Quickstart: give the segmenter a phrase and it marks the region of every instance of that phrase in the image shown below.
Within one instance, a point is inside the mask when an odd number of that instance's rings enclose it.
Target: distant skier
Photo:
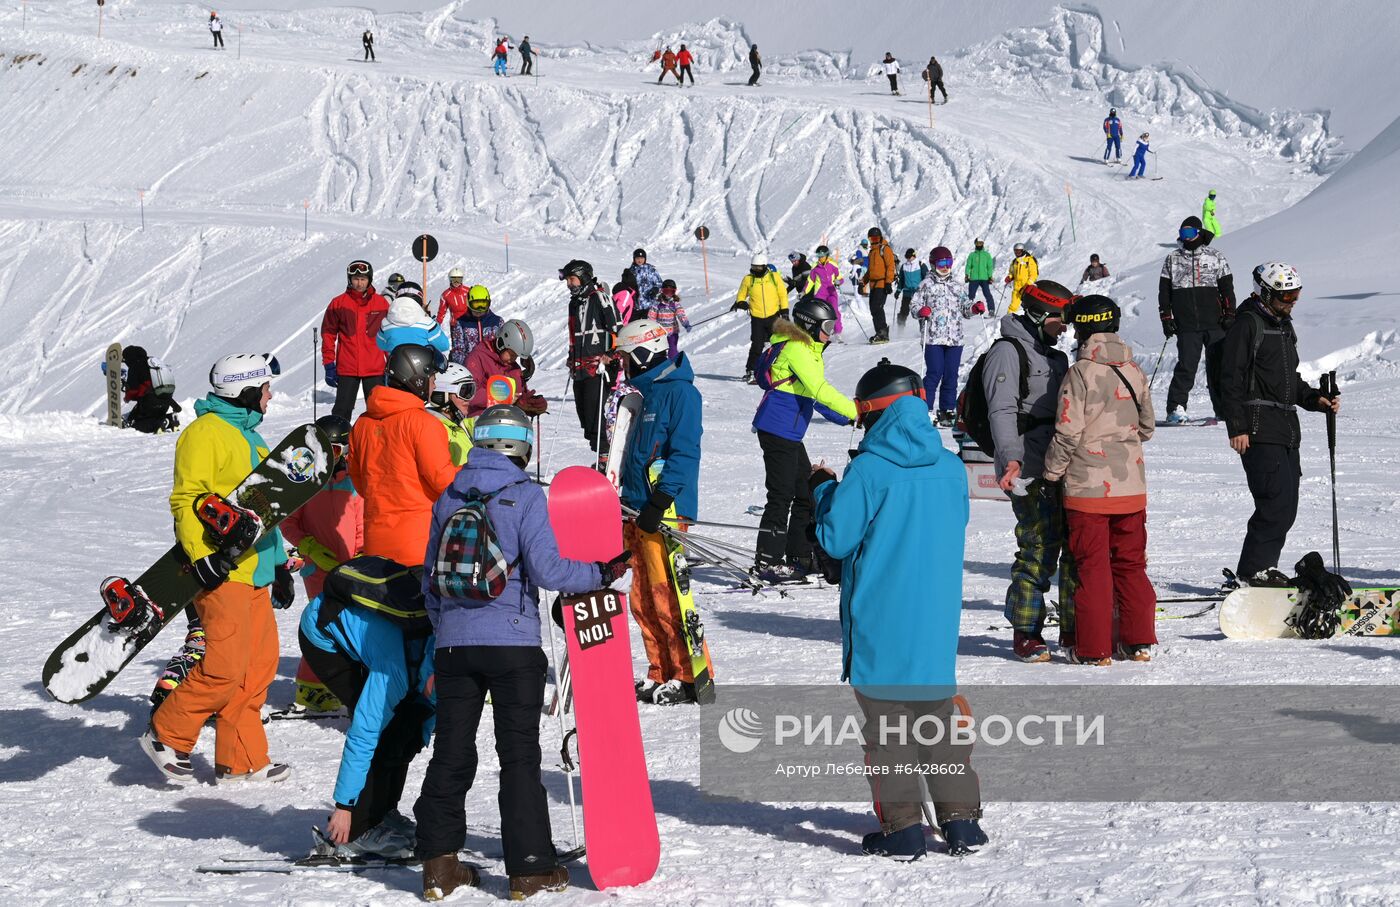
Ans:
[[[659,58],[661,63],[662,68],[660,76],[658,77],[657,84],[661,84],[668,73],[674,76],[680,85],[683,81],[681,76],[677,70],[677,55],[668,45]]]
[[[924,80],[928,83],[929,99],[931,104],[935,102],[935,91],[942,92],[944,105],[949,100],[943,82],[944,69],[934,56],[931,56],[928,64],[921,74]]]
[[[776,320],[785,319],[789,306],[787,288],[782,277],[770,269],[767,254],[757,253],[751,257],[749,272],[742,280],[730,311],[747,310],[750,317],[750,343],[743,380],[750,384],[754,384],[754,371],[759,357],[776,328]]]
[[[898,80],[898,75],[900,71],[900,66],[898,62],[888,50],[881,64],[890,85],[890,90],[893,95],[899,95]]]
[[[937,246],[928,254],[934,266],[932,274],[923,280],[913,295],[912,308],[918,320],[926,368],[923,384],[928,410],[935,413],[940,425],[951,427],[955,419],[959,372],[964,340],[963,320],[987,310],[983,304],[963,295],[952,276],[953,254],[946,246]]]
[[[752,72],[751,76],[747,84],[750,86],[757,86],[761,75],[762,63],[757,44],[752,44],[749,53],[748,58]]]
[[[392,300],[396,295],[399,288],[405,281],[404,276],[400,273],[394,271],[387,279],[385,283],[385,291],[384,295],[387,300]]]
[[[686,44],[681,44],[680,49],[677,55],[678,71],[678,77],[683,83],[685,77],[689,77],[692,87],[695,83],[692,68],[694,61],[694,56],[688,49]]]
[[[364,61],[376,61],[374,46],[374,37],[372,31],[367,28],[362,35],[362,43],[364,50]]]
[[[674,280],[668,279],[663,281],[660,295],[648,316],[669,331],[667,339],[670,358],[675,358],[678,354],[679,333],[682,325],[688,333],[692,329],[686,310],[677,291],[677,285]]]
[[[1100,257],[1096,252],[1090,255],[1090,260],[1083,273],[1081,279],[1081,284],[1104,279],[1111,276],[1107,266],[1101,263]]]
[[[175,386],[169,369],[160,359],[149,355],[142,346],[131,345],[122,348],[122,374],[123,400],[136,404],[123,418],[124,425],[146,433],[173,431],[179,428],[178,414],[184,410],[174,399]]]
[[[851,277],[856,285],[856,291],[858,295],[868,295],[868,288],[862,279],[869,265],[869,256],[870,242],[868,238],[860,239],[858,246],[847,262],[852,266]]]
[[[1007,310],[1010,315],[1020,312],[1022,294],[1025,288],[1039,279],[1038,262],[1023,243],[1017,242],[1013,248],[1014,256],[1003,284],[1010,284],[1012,288],[1011,301]]]
[[[211,14],[209,24],[209,30],[211,31],[213,39],[213,47],[217,49],[224,48],[224,40],[222,35],[223,29],[223,25],[216,12]]]
[[[467,310],[460,318],[454,313],[451,328],[452,350],[450,356],[451,361],[465,363],[476,346],[491,340],[504,322],[501,316],[491,311],[492,301],[488,288],[483,285],[473,285],[467,292]]]
[[[501,37],[498,42],[493,51],[493,67],[495,75],[502,77],[507,77],[508,57],[510,46],[506,37]]]
[[[1216,216],[1216,189],[1210,189],[1202,207],[1202,222],[1204,229],[1209,230],[1216,238],[1222,234],[1219,222]]]
[[[902,330],[905,326],[910,314],[912,299],[929,272],[929,268],[927,264],[918,260],[916,249],[910,248],[905,251],[904,260],[899,267],[897,287],[900,293],[901,300],[896,319],[897,327]]]
[[[1055,431],[1045,456],[1043,480],[1062,484],[1069,549],[1074,558],[1079,582],[1075,597],[1075,634],[1066,654],[1070,664],[1110,666],[1117,634],[1117,654],[1126,661],[1147,662],[1154,656],[1156,595],[1147,575],[1147,484],[1142,445],[1153,436],[1155,422],[1148,382],[1127,344],[1117,336],[1121,311],[1111,298],[1096,294],[1075,298],[1068,314],[1078,343],[1076,359],[1060,386]]]
[[[1128,176],[1130,180],[1144,177],[1146,168],[1146,155],[1149,153],[1156,154],[1150,150],[1149,141],[1149,133],[1145,132],[1139,136],[1133,159],[1133,165]]]
[[[1339,411],[1340,395],[1330,398],[1306,383],[1298,372],[1299,356],[1292,314],[1303,288],[1296,268],[1284,263],[1269,261],[1254,270],[1254,292],[1244,304],[1224,340],[1221,373],[1221,407],[1231,448],[1240,456],[1254,504],[1235,573],[1241,581],[1252,584],[1277,585],[1279,557],[1297,515],[1301,470],[1299,453],[1301,431],[1296,408],[1322,413]]]
[[[1231,269],[1223,254],[1208,245],[1213,235],[1204,229],[1199,219],[1192,216],[1182,220],[1178,234],[1180,247],[1166,256],[1159,276],[1158,309],[1165,339],[1176,338],[1177,358],[1166,398],[1167,422],[1171,425],[1186,421],[1189,398],[1204,350],[1207,383],[1214,419],[1224,417],[1220,391],[1220,370],[1224,336],[1235,318],[1235,292]]]
[[[989,286],[995,275],[995,258],[985,248],[983,240],[979,238],[974,241],[974,249],[965,262],[964,275],[968,288],[968,299],[974,298],[978,290],[982,291],[986,303],[985,310],[995,316],[995,303]]]
[[[1121,154],[1122,124],[1115,109],[1111,109],[1108,115],[1103,122],[1103,129],[1106,141],[1104,156],[1104,163],[1108,162],[1110,153],[1114,154],[1114,162],[1121,165]]]
[[[367,402],[371,390],[383,382],[385,358],[374,339],[389,308],[389,302],[373,290],[373,267],[366,260],[355,260],[347,266],[347,289],[328,304],[321,326],[322,361],[327,385],[337,392],[332,412],[348,419],[352,415],[361,386]]]
[[[529,36],[525,34],[518,48],[522,62],[519,74],[523,76],[533,74],[534,58],[535,54],[530,42]]]
[[[963,561],[969,512],[967,476],[960,460],[942,445],[938,431],[930,425],[917,374],[884,358],[858,381],[854,400],[864,435],[842,481],[822,465],[802,479],[815,503],[814,538],[825,556],[839,561],[842,681],[849,681],[866,720],[863,735],[867,766],[885,770],[868,774],[880,829],[862,837],[862,851],[903,861],[917,860],[926,853],[923,825],[925,790],[932,797],[934,816],[951,856],[967,854],[989,841],[979,824],[982,810],[978,779],[970,763],[970,745],[953,743],[951,734],[914,735],[915,739],[937,738],[939,744],[899,743],[906,735],[881,733],[881,727],[950,727],[955,714],[966,712],[956,701],[956,664],[963,599]],[[901,766],[939,765],[939,771],[901,771]]]
[[[835,313],[834,337],[842,333],[842,325],[840,299],[840,288],[844,280],[829,248],[825,245],[820,245],[816,249],[817,264],[810,270],[806,287],[801,290],[800,295],[811,294],[829,304]]]
[[[457,319],[467,317],[469,289],[464,283],[464,270],[459,267],[453,267],[449,273],[449,286],[445,288],[440,297],[435,318],[439,324],[445,324],[446,317],[451,313],[454,323]]]

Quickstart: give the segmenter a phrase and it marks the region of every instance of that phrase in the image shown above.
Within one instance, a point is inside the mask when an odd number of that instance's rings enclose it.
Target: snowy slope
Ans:
[[[92,591],[106,574],[136,570],[168,545],[171,438],[100,429],[98,353],[113,339],[142,343],[175,366],[182,398],[200,394],[210,359],[236,349],[275,350],[286,366],[265,431],[273,439],[305,419],[312,404],[311,330],[354,256],[412,274],[408,240],[427,229],[443,243],[431,286],[455,263],[492,288],[500,312],[531,321],[542,355],[544,472],[589,459],[562,389],[561,262],[587,256],[611,279],[640,243],[681,286],[694,321],[723,310],[753,248],[849,247],[875,222],[901,247],[949,243],[961,256],[979,235],[1001,256],[1015,239],[1035,247],[1045,275],[1072,284],[1092,251],[1115,269],[1110,290],[1128,305],[1128,334],[1150,358],[1158,347],[1154,286],[1165,244],[1211,185],[1222,190],[1223,248],[1242,276],[1257,257],[1297,261],[1308,287],[1298,320],[1312,367],[1341,366],[1347,383],[1339,464],[1342,552],[1353,580],[1394,581],[1394,441],[1400,432],[1391,299],[1382,267],[1395,240],[1395,124],[1362,147],[1359,110],[1397,103],[1356,87],[1393,84],[1396,71],[1371,4],[1340,4],[1323,18],[1301,4],[955,4],[908,5],[870,14],[844,3],[702,4],[679,17],[662,5],[392,1],[381,6],[269,9],[255,0],[224,7],[230,49],[211,53],[200,6],[109,0],[104,42],[94,40],[91,3],[30,4],[24,33],[16,5],[0,11],[0,124],[24,140],[0,142],[0,574],[15,599],[0,629],[4,706],[0,708],[0,893],[21,903],[415,903],[419,875],[403,869],[354,878],[196,876],[190,867],[221,855],[299,854],[325,813],[343,726],[310,722],[272,725],[272,752],[296,764],[294,779],[270,792],[161,788],[133,744],[146,719],[145,696],[174,635],[85,707],[57,706],[38,687],[39,666],[55,642],[98,605]],[[859,858],[859,836],[874,827],[866,805],[730,803],[705,799],[698,788],[696,711],[645,710],[642,717],[664,850],[657,880],[615,898],[624,903],[1396,903],[1395,862],[1375,845],[1393,838],[1400,810],[1392,804],[987,804],[992,847],[978,859],[899,866]],[[1393,640],[1274,644],[1222,641],[1211,617],[1160,622],[1161,658],[1107,670],[1014,663],[1001,610],[1012,547],[1009,507],[973,504],[958,675],[967,683],[1397,683]],[[1162,431],[1147,449],[1152,498],[1149,570],[1163,593],[1203,592],[1234,557],[1249,505],[1237,463],[1217,429]],[[721,683],[836,682],[840,649],[835,590],[813,588],[759,598],[724,593],[724,576],[701,569],[697,584]],[[749,327],[735,314],[684,338],[706,400],[702,519],[750,524],[764,485],[748,423],[760,392],[737,383]],[[893,99],[868,67],[884,48],[921,61],[933,35],[941,57],[978,77],[950,80],[955,103],[929,111],[914,88]],[[461,902],[503,897],[494,754],[488,744],[468,807],[468,850],[485,869],[487,889]],[[1151,128],[1164,180],[1130,183],[1097,162],[1104,105],[1116,102],[1131,131]],[[1327,455],[1318,418],[1305,431],[1303,503],[1287,560],[1330,542]],[[540,80],[493,80],[485,53],[496,27],[531,35],[545,52]],[[660,40],[701,47],[700,86],[657,88],[646,58]],[[848,389],[876,357],[859,341],[869,313],[856,307],[846,340],[828,351],[830,380]],[[1271,71],[1258,63],[1252,23],[1269,11],[1285,41],[1317,52]],[[555,838],[572,840],[554,726],[542,734]],[[823,423],[807,439],[813,459],[843,464],[853,433]],[[294,613],[282,614],[282,665],[270,701],[287,702],[296,658]],[[773,65],[761,89],[743,89],[742,45],[758,40]],[[374,24],[382,63],[359,64],[358,32]],[[918,367],[918,345],[906,334],[878,353]],[[574,891],[544,903],[600,899],[580,866]],[[708,299],[704,266],[690,230],[709,225]],[[990,324],[970,323],[974,351],[991,340]],[[735,545],[751,545],[752,532],[713,530]],[[426,757],[413,766],[404,806],[420,784]],[[208,775],[212,745],[206,738],[194,761]]]

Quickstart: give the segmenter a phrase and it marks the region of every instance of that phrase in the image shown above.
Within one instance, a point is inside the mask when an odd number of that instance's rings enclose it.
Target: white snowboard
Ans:
[[[1219,612],[1220,628],[1227,638],[1252,640],[1298,638],[1298,634],[1285,622],[1298,606],[1298,590],[1287,588],[1247,587],[1235,591],[1226,597]],[[1392,588],[1356,589],[1353,595],[1341,608],[1341,619],[1335,636],[1379,636],[1400,635],[1397,589]]]

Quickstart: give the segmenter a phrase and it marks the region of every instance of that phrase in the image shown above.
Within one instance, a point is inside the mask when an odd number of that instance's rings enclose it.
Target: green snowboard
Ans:
[[[97,695],[169,623],[189,604],[200,590],[178,543],[129,585],[158,607],[158,614],[142,608],[121,624],[114,620],[107,604],[58,646],[45,663],[41,680],[46,690],[59,702],[78,703]],[[330,442],[312,423],[295,428],[227,497],[229,501],[258,514],[264,535],[275,530],[280,521],[304,504],[327,484],[332,459]],[[253,556],[251,546],[244,557]]]

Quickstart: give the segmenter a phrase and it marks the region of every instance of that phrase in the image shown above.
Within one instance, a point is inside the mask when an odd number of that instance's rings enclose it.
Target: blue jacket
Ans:
[[[389,353],[398,346],[404,344],[413,344],[429,346],[446,356],[451,351],[451,337],[434,321],[426,316],[421,322],[410,325],[390,326],[386,320],[376,336],[376,344],[382,350]]]
[[[541,644],[538,586],[570,595],[601,588],[601,575],[596,563],[562,558],[550,523],[543,488],[533,483],[525,472],[499,452],[477,448],[434,505],[428,546],[425,557],[425,590],[427,610],[435,631],[437,648],[471,645],[537,646]],[[488,501],[487,508],[501,551],[511,567],[504,592],[495,600],[439,599],[431,581],[436,569],[437,550],[445,522],[465,503],[467,492],[474,488],[483,493],[506,489]]]
[[[1134,155],[1134,162],[1145,163],[1145,157],[1149,150],[1149,144],[1138,139]]]
[[[353,807],[364,787],[368,771],[381,734],[393,717],[397,705],[412,696],[431,709],[437,701],[431,680],[434,670],[432,637],[406,639],[400,626],[388,618],[359,607],[345,607],[323,630],[317,626],[323,597],[317,596],[308,603],[301,616],[300,629],[307,641],[323,651],[343,654],[366,668],[365,683],[358,698],[346,736],[334,792],[335,803]],[[429,717],[423,725],[423,745],[429,743],[436,719]]]
[[[803,441],[814,413],[820,413],[826,420],[842,425],[849,424],[857,414],[854,403],[825,380],[823,357],[824,347],[787,319],[775,320],[770,345],[783,344],[768,372],[775,386],[764,393],[752,423],[752,428],[792,441]]]
[[[648,262],[639,266],[634,264],[630,269],[636,282],[638,291],[638,307],[643,311],[648,310],[656,301],[660,292],[662,280],[656,268]]]
[[[927,405],[917,397],[898,398],[865,435],[841,482],[827,481],[813,493],[816,537],[828,555],[842,561],[840,612],[843,636],[842,678],[871,698],[930,700],[945,698],[953,694],[961,608],[965,532],[969,517],[968,488],[964,465],[954,453],[943,448],[938,431],[929,423]]]
[[[1122,127],[1121,120],[1116,116],[1112,116],[1105,119],[1103,126],[1106,137],[1110,138],[1121,139],[1122,135]]]
[[[640,512],[650,496],[648,477],[650,464],[657,460],[665,460],[656,486],[675,500],[677,515],[698,519],[698,483],[702,428],[702,399],[694,384],[694,371],[683,351],[678,357],[628,380],[643,396],[643,408],[629,442],[621,472],[622,482],[621,497],[624,504]]]

